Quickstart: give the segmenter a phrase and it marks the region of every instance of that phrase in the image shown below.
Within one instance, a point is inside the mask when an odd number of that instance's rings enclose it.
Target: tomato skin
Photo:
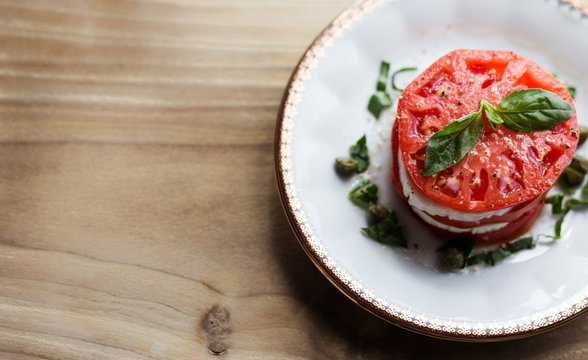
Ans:
[[[460,211],[481,212],[511,207],[536,199],[552,187],[563,169],[570,161],[576,148],[579,134],[575,112],[570,119],[551,130],[528,133],[516,133],[500,125],[494,131],[486,119],[482,135],[474,148],[457,164],[435,175],[427,177],[423,176],[424,157],[428,138],[454,120],[478,110],[480,100],[485,99],[495,106],[512,91],[527,88],[541,88],[555,93],[573,106],[573,102],[565,86],[546,71],[531,61],[510,52],[478,50],[456,50],[439,59],[419,76],[404,90],[398,104],[398,113],[395,125],[397,139],[392,138],[392,147],[397,146],[408,173],[415,184],[426,196],[443,205]],[[398,170],[397,157],[392,156],[392,173],[397,174]]]

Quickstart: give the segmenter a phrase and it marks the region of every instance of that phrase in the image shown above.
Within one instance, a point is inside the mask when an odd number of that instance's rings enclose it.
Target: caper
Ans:
[[[335,163],[335,167],[337,171],[343,175],[351,175],[357,172],[358,166],[358,161],[354,159],[350,158],[336,158]]]
[[[570,166],[566,169],[565,174],[566,174],[566,178],[569,184],[574,187],[582,184],[584,177],[584,173]]]
[[[371,217],[374,222],[380,222],[384,220],[388,217],[389,213],[389,211],[384,207],[380,205],[371,205],[368,209],[368,211]]]
[[[465,259],[463,251],[460,250],[454,247],[449,247],[443,251],[442,258],[442,264],[444,268],[448,270],[461,269],[465,263]]]

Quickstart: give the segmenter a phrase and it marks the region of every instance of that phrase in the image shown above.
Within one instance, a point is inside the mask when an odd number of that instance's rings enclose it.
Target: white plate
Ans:
[[[282,202],[293,229],[306,252],[327,278],[352,300],[379,317],[411,330],[443,338],[485,341],[527,336],[545,331],[576,317],[588,310],[588,242],[582,234],[588,229],[586,212],[573,212],[564,223],[563,239],[554,244],[542,239],[535,249],[522,252],[493,267],[479,266],[455,274],[437,270],[435,250],[441,243],[420,226],[393,190],[389,180],[390,147],[389,140],[395,110],[387,111],[377,122],[366,110],[367,101],[374,91],[380,60],[389,60],[392,70],[407,66],[417,66],[420,72],[445,53],[458,48],[476,48],[514,51],[533,60],[577,88],[576,104],[579,122],[586,124],[584,117],[588,114],[588,71],[584,64],[588,56],[588,20],[577,10],[556,1],[532,0],[505,0],[483,1],[461,0],[417,0],[367,1],[359,3],[344,12],[322,32],[302,58],[286,91],[276,130],[276,169]],[[363,236],[359,229],[367,225],[364,212],[350,203],[346,196],[354,184],[367,177],[380,184],[380,201],[397,211],[409,235],[409,248],[405,250],[381,245]],[[367,134],[372,164],[367,173],[348,180],[340,178],[333,170],[334,158],[346,155],[349,148],[363,133]],[[547,207],[531,232],[535,234],[553,234],[554,218]],[[415,74],[405,74],[400,82],[408,83]]]

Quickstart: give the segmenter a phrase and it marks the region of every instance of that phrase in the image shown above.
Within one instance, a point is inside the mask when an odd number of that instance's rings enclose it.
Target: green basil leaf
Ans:
[[[403,72],[411,71],[415,71],[418,69],[415,67],[404,67],[406,68],[402,68],[394,72],[392,75],[391,83],[394,90],[402,92],[405,89],[400,88],[396,85],[395,80],[397,75]]]
[[[407,248],[407,240],[403,230],[399,223],[396,213],[391,211],[385,219],[366,228],[362,228],[362,232],[367,236],[383,244]]]
[[[467,258],[465,265],[468,266],[472,266],[480,264],[486,262],[488,257],[488,253],[484,252],[482,253],[476,254],[471,256]]]
[[[577,87],[571,86],[567,86],[567,90],[570,95],[573,98],[571,99],[575,99],[577,89],[575,88]]]
[[[552,206],[552,214],[560,214],[564,212],[563,204],[564,194],[556,194],[545,199],[545,203],[553,205]]]
[[[530,249],[534,248],[535,244],[534,245],[533,237],[525,237],[511,243],[507,244],[507,248],[511,253],[515,253],[526,249]]]
[[[564,221],[565,217],[569,211],[569,207],[568,209],[566,209],[562,215],[556,222],[554,227],[554,231],[555,235],[553,236],[552,237],[553,240],[557,240],[561,238],[561,233],[563,221]]]
[[[385,91],[386,89],[387,82],[390,66],[389,62],[381,61],[380,68],[380,72],[377,83],[376,89],[380,91]]]
[[[373,114],[376,119],[379,119],[381,112],[387,108],[391,107],[393,103],[391,98],[389,94],[384,91],[377,91],[370,99],[368,104],[368,108],[369,112]]]
[[[350,157],[357,161],[357,173],[362,173],[368,168],[370,159],[369,158],[366,137],[364,134],[356,143],[356,144],[350,147]]]
[[[489,252],[487,257],[486,259],[486,263],[490,265],[494,265],[498,262],[511,255],[512,253],[506,248],[499,247],[499,248]]]
[[[483,125],[483,121],[480,110],[452,122],[436,133],[428,140],[425,156],[424,176],[430,176],[458,163],[475,145],[482,133]]]
[[[493,106],[488,102],[486,100],[482,99],[480,103],[482,108],[484,108],[485,112],[484,112],[493,129],[495,130],[497,125],[501,124],[504,122],[500,116],[495,113],[495,107]]]
[[[494,250],[486,252],[479,253],[471,256],[467,258],[465,262],[465,266],[470,266],[477,265],[483,263],[490,265],[495,265],[496,263],[513,254],[526,249],[532,249],[535,245],[532,237],[526,237],[515,241],[502,246]]]
[[[565,206],[566,209],[573,209],[582,208],[588,206],[588,200],[584,200],[572,198],[571,198],[566,201]]]
[[[370,206],[376,204],[378,200],[378,187],[369,180],[364,180],[358,185],[351,190],[348,196],[349,198],[354,204],[367,210]]]
[[[541,89],[525,89],[515,91],[503,98],[495,111],[498,116],[504,121],[503,125],[512,131],[523,132],[529,132],[553,129],[557,125],[566,121],[572,117],[574,113],[573,107],[554,93]]]

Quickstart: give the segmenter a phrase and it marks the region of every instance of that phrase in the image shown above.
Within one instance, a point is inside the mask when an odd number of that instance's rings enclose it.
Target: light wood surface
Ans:
[[[204,359],[218,355],[227,359],[405,359],[413,358],[468,359],[588,359],[588,318],[584,317],[554,331],[528,339],[498,344],[464,344],[431,339],[394,327],[360,309],[328,283],[306,257],[290,231],[278,199],[273,170],[273,140],[275,120],[285,84],[298,59],[317,33],[352,0],[19,0],[0,2],[0,359]]]

